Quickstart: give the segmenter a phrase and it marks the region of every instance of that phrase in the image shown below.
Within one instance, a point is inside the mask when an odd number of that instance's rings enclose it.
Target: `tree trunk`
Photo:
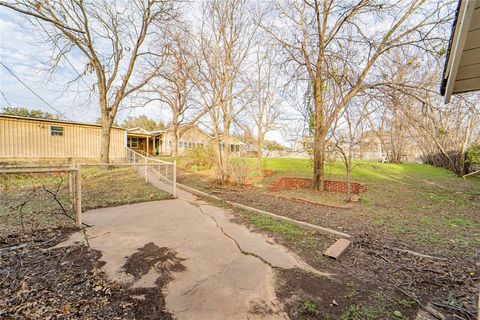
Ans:
[[[352,148],[350,145],[349,147],[346,166],[346,199],[348,202],[351,201],[351,180],[352,160]]]
[[[110,161],[110,157],[109,153],[110,149],[110,138],[111,128],[113,121],[108,115],[108,114],[102,112],[102,119],[101,117],[102,125],[101,147],[100,161],[104,163],[109,163]]]
[[[226,180],[226,179],[224,171],[225,162],[224,157],[224,150],[222,150],[221,143],[223,143],[223,149],[225,149],[225,143],[220,138],[217,133],[215,139],[218,151],[217,160],[217,164],[219,172],[219,181],[222,185]]]
[[[173,157],[178,157],[178,128],[179,126],[177,122],[176,124],[175,118],[174,116],[174,120],[172,122],[172,140],[171,153]]]
[[[262,173],[262,161],[263,153],[262,146],[263,138],[262,138],[259,133],[259,136],[257,140],[257,168],[260,173]]]
[[[323,82],[321,78],[321,70],[317,67],[317,74],[313,84],[315,125],[314,140],[314,172],[313,185],[314,189],[324,191],[324,171],[326,155],[326,136],[327,134],[324,121],[325,119],[325,109],[322,92]]]
[[[229,119],[225,119],[224,122],[223,142],[224,144],[224,157],[223,166],[221,169],[222,183],[227,181],[229,173],[228,174],[229,166],[228,167],[230,149],[229,136],[230,123]]]
[[[324,177],[325,155],[325,137],[322,135],[318,135],[316,134],[314,146],[314,174],[313,185],[314,189],[324,191]]]

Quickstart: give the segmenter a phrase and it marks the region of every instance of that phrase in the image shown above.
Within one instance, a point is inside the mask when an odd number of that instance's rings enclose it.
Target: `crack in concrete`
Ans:
[[[269,266],[273,269],[284,269],[273,265],[268,261],[262,257],[254,253],[243,250],[240,245],[235,238],[226,233],[222,226],[220,226],[218,222],[214,217],[207,213],[203,210],[202,209],[200,205],[196,205],[196,206],[200,212],[201,213],[209,217],[213,220],[216,225],[226,237],[232,240],[235,244],[240,252],[244,255],[246,255],[254,257],[258,259]]]

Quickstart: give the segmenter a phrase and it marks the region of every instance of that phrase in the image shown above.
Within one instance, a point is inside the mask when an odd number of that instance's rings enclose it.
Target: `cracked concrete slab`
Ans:
[[[263,235],[250,232],[246,227],[232,222],[224,209],[211,206],[202,202],[190,203],[196,198],[186,193],[181,199],[158,201],[87,211],[84,216],[85,222],[94,226],[85,230],[90,246],[103,253],[102,260],[106,262],[103,269],[109,278],[139,287],[148,287],[154,285],[156,277],[152,270],[135,282],[132,276],[126,274],[122,267],[128,257],[146,244],[151,242],[160,247],[166,247],[175,251],[185,267],[185,271],[172,273],[173,278],[165,288],[167,309],[178,319],[286,319],[287,317],[275,295],[274,287],[275,281],[274,268],[299,268],[322,275],[282,246],[272,243]],[[67,245],[73,242],[84,241],[83,233],[77,233],[61,245]]]

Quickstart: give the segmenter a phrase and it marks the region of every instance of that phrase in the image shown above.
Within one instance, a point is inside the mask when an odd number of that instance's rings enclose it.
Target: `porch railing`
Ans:
[[[176,196],[176,161],[171,162],[157,159],[152,157],[146,156],[136,151],[126,147],[127,153],[127,161],[132,164],[137,164],[133,167],[141,174],[145,176],[145,181],[149,183],[149,177],[152,174],[158,178],[162,182],[165,187],[170,187],[170,191],[175,198]]]

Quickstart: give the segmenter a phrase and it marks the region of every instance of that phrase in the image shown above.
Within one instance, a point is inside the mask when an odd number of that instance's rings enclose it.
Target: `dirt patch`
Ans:
[[[278,297],[284,304],[284,308],[291,319],[385,319],[395,318],[392,312],[400,312],[405,319],[415,315],[419,306],[409,305],[399,305],[393,296],[387,296],[378,293],[383,289],[373,284],[364,283],[354,278],[343,276],[336,276],[332,278],[317,277],[311,274],[292,269],[277,271],[278,282],[275,289]],[[351,315],[352,309],[357,314]]]
[[[309,205],[322,206],[330,207],[340,209],[350,209],[353,207],[353,203],[349,202],[350,203],[338,201],[338,197],[332,199],[337,200],[337,203],[328,203],[318,195],[311,196],[311,190],[298,189],[293,193],[286,192],[278,193],[280,192],[274,193],[268,192],[264,193],[265,195],[292,202],[300,203]],[[305,198],[305,196],[309,196],[309,199]],[[302,195],[304,197],[296,196],[298,195]]]
[[[52,248],[57,244],[65,240],[75,229],[50,229],[36,232],[35,235],[12,236],[2,239],[0,247],[0,319],[45,319],[49,318],[70,319],[173,319],[165,309],[162,287],[168,282],[170,268],[159,262],[168,260],[163,257],[175,255],[167,248],[159,248],[153,244],[148,244],[129,259],[127,268],[134,274],[140,275],[150,265],[149,258],[157,261],[153,264],[161,276],[156,280],[156,288],[131,288],[125,285],[107,280],[101,269],[104,264],[101,260],[101,253],[86,246],[74,246],[59,248]]]
[[[259,222],[251,219],[250,214],[234,208],[237,222],[246,224],[254,230],[265,233],[301,256],[306,262],[320,270],[345,275],[356,280],[356,291],[367,292],[372,298],[362,300],[359,296],[349,299],[349,305],[324,310],[328,314],[331,310],[334,320],[341,314],[335,310],[340,308],[346,319],[374,319],[395,318],[392,312],[399,311],[403,316],[412,315],[419,309],[418,302],[424,305],[432,304],[436,310],[451,318],[476,319],[477,313],[478,278],[480,271],[474,259],[455,247],[444,246],[441,251],[432,250],[429,244],[421,245],[412,242],[402,234],[394,235],[381,225],[387,219],[396,219],[395,215],[404,214],[414,220],[415,216],[410,210],[403,211],[403,199],[398,199],[394,202],[388,200],[394,190],[373,188],[369,193],[378,192],[378,203],[361,202],[349,211],[325,207],[321,207],[287,201],[263,195],[261,188],[249,187],[237,188],[216,186],[211,189],[203,189],[210,194],[214,189],[216,195],[224,199],[276,213],[298,220],[316,224],[352,234],[355,238],[352,245],[340,260],[333,260],[322,257],[322,253],[336,240],[322,234],[272,224],[269,229],[263,226],[269,222],[264,219]],[[305,308],[315,318],[316,310],[325,302],[315,299],[315,295],[301,292],[306,288],[284,296],[291,309],[288,313],[298,316]],[[428,259],[411,255],[400,250],[411,250],[429,254],[444,256],[445,260]],[[185,179],[184,183],[201,188],[201,182],[198,178],[194,180]],[[432,231],[432,226],[427,226],[421,230],[428,232]],[[417,200],[412,196],[404,199],[410,201]],[[297,318],[308,317],[303,314]],[[367,199],[371,198],[371,194],[367,194]],[[303,287],[299,278],[299,287]],[[372,288],[377,288],[371,294]]]

